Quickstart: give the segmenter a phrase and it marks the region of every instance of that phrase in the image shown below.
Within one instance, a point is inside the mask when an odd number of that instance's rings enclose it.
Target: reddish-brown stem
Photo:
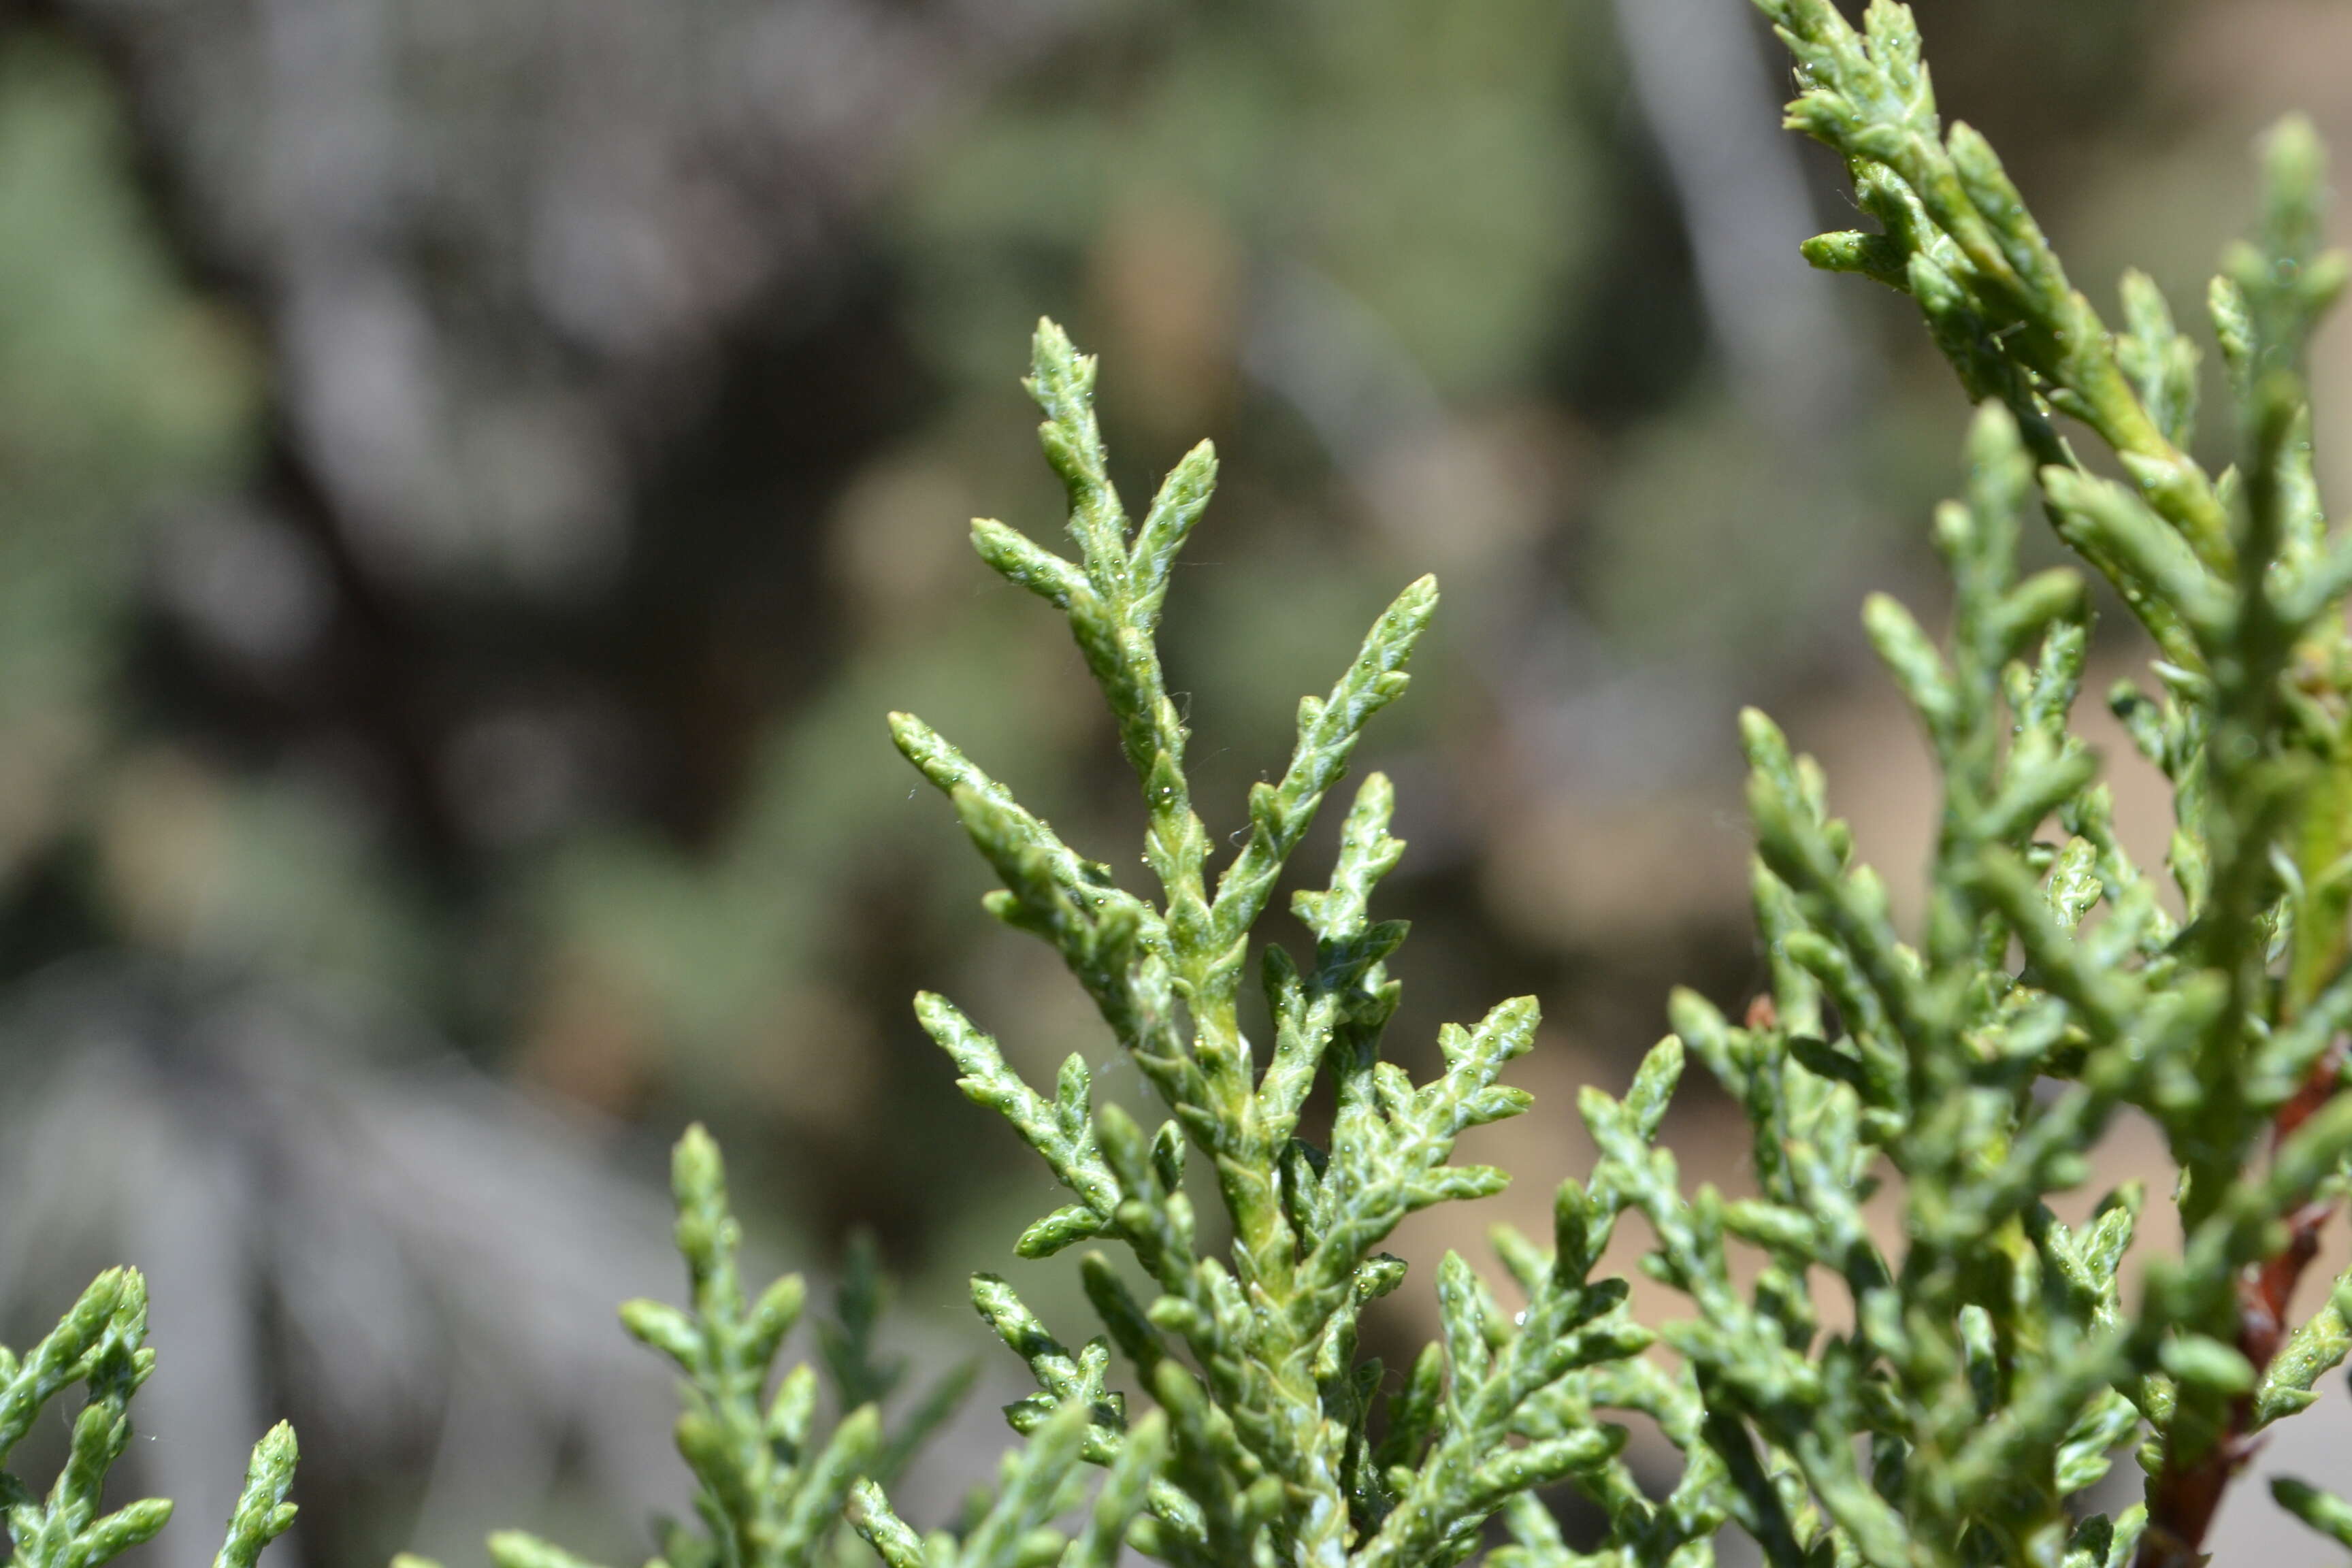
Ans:
[[[2200,1568],[2206,1560],[2201,1547],[2231,1480],[2260,1444],[2253,1431],[2254,1401],[2251,1394],[2232,1401],[2227,1430],[2199,1458],[2177,1468],[2169,1457],[2149,1490],[2149,1521],[2137,1557],[2137,1568]],[[2290,1304],[2298,1282],[2319,1248],[2319,1234],[2334,1207],[2332,1201],[2305,1202],[2287,1216],[2288,1244],[2253,1268],[2239,1282],[2238,1348],[2259,1373],[2266,1369],[2285,1339]],[[2345,1045],[2340,1039],[2329,1047],[2295,1094],[2274,1114],[2272,1131],[2273,1151],[2337,1091]]]

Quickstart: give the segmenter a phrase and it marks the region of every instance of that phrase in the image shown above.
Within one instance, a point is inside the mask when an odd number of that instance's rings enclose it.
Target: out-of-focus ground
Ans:
[[[1867,854],[1913,905],[1933,812],[1924,752],[1857,632],[1865,590],[1941,604],[1924,520],[1954,482],[1965,406],[1901,300],[1802,268],[1794,242],[1851,212],[1830,161],[1775,130],[1784,67],[1738,0],[1299,1],[1263,6],[1074,0],[59,0],[0,11],[0,1019],[9,1075],[0,1275],[13,1339],[106,1261],[150,1268],[163,1367],[145,1403],[138,1478],[205,1521],[226,1512],[242,1445],[281,1412],[303,1430],[303,1559],[366,1565],[405,1545],[475,1563],[482,1529],[529,1521],[606,1561],[636,1561],[648,1508],[680,1509],[660,1371],[612,1326],[618,1297],[675,1292],[658,1186],[665,1146],[694,1117],[721,1136],[762,1262],[826,1272],[851,1228],[872,1226],[904,1281],[899,1334],[919,1362],[980,1354],[996,1380],[911,1484],[934,1511],[1002,1446],[990,1394],[1019,1384],[961,1304],[971,1268],[1007,1268],[1057,1327],[1086,1331],[1058,1268],[1012,1264],[1010,1239],[1054,1197],[1008,1132],[961,1099],[905,1005],[919,984],[952,993],[1035,1075],[1082,1050],[1112,1094],[1139,1092],[1045,953],[979,914],[984,876],[944,807],[890,752],[881,713],[922,712],[1094,853],[1129,867],[1139,816],[1073,653],[1049,614],[989,576],[962,544],[974,513],[1051,532],[1055,502],[1015,380],[1040,313],[1104,354],[1103,419],[1131,500],[1194,438],[1218,441],[1225,479],[1171,596],[1169,642],[1213,831],[1240,826],[1246,784],[1278,765],[1297,696],[1327,686],[1386,596],[1432,569],[1447,595],[1409,699],[1381,720],[1363,759],[1397,777],[1411,853],[1383,907],[1415,920],[1397,1049],[1425,1068],[1435,1025],[1527,990],[1549,1021],[1518,1073],[1538,1109],[1474,1145],[1521,1174],[1506,1197],[1416,1219],[1396,1241],[1417,1272],[1503,1216],[1539,1226],[1551,1184],[1588,1162],[1575,1089],[1622,1083],[1680,982],[1737,1009],[1756,986],[1732,714],[1757,702],[1819,755]],[[2248,214],[2251,138],[2294,105],[2352,148],[2352,11],[2324,0],[1922,0],[1944,106],[1989,132],[2095,299],[2136,262],[2194,318],[2210,258]],[[1739,1184],[1744,1131],[1696,1085],[1670,1125],[1691,1177]],[[2334,1383],[2263,1461],[2341,1483],[2352,1416]],[[2221,1524],[2219,1560],[2320,1561],[2248,1483]],[[2093,702],[2129,837],[2159,860],[2166,803]],[[2321,349],[2321,459],[2344,490],[2352,335]],[[2095,692],[2144,657],[2111,618]],[[1428,1325],[1411,1285],[1378,1330],[1399,1344]],[[2130,1127],[2111,1141],[2115,1180],[2158,1164]],[[193,1525],[158,1547],[176,1565],[211,1549]]]

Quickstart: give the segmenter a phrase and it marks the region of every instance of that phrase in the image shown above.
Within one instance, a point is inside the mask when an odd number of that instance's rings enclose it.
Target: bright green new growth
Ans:
[[[820,1358],[842,1415],[827,1436],[817,1436],[818,1371],[804,1363],[774,1378],[779,1351],[802,1315],[807,1289],[801,1275],[784,1275],[753,1300],[745,1293],[737,1268],[741,1231],[730,1208],[719,1151],[698,1124],[689,1128],[674,1150],[672,1180],[677,1247],[688,1267],[691,1310],[642,1299],[619,1310],[626,1331],[672,1360],[684,1374],[676,1443],[697,1484],[695,1504],[705,1532],[661,1521],[659,1554],[647,1568],[811,1568],[834,1561],[845,1501],[860,1478],[892,1479],[919,1446],[950,1415],[971,1382],[969,1366],[945,1376],[917,1402],[893,1433],[886,1434],[880,1407],[903,1381],[904,1363],[879,1359],[873,1335],[887,1294],[870,1243],[854,1245],[839,1296],[837,1322],[819,1324]],[[489,1537],[490,1554],[498,1568],[593,1568],[583,1560],[528,1532],[506,1530]]]
[[[68,1459],[46,1497],[38,1497],[14,1473],[0,1469],[0,1495],[12,1547],[8,1568],[93,1568],[154,1537],[170,1520],[173,1505],[162,1498],[136,1500],[109,1513],[100,1512],[106,1477],[131,1440],[130,1405],[153,1367],[154,1352],[144,1347],[148,1304],[144,1280],[135,1269],[115,1268],[100,1275],[51,1331],[22,1357],[0,1348],[0,1466],[51,1402],[77,1383],[85,1386],[86,1401],[73,1420]],[[293,1431],[281,1422],[257,1443],[214,1568],[252,1568],[265,1548],[290,1526],[297,1510],[287,1500],[298,1455]]]
[[[298,1456],[294,1432],[289,1425],[281,1421],[256,1446],[249,1461],[245,1482],[233,1510],[225,1543],[215,1558],[214,1568],[253,1568],[264,1549],[289,1528],[299,1510],[286,1500],[291,1489]]]

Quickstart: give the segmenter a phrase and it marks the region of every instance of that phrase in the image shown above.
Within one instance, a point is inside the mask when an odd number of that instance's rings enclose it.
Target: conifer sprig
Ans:
[[[671,1360],[683,1374],[676,1444],[696,1482],[695,1504],[704,1532],[661,1521],[661,1552],[648,1568],[811,1568],[830,1561],[852,1485],[866,1478],[891,1476],[951,1412],[971,1381],[970,1367],[949,1373],[917,1401],[895,1433],[887,1433],[880,1407],[903,1380],[903,1364],[879,1358],[874,1334],[887,1292],[870,1243],[854,1245],[840,1296],[838,1321],[819,1326],[820,1356],[843,1414],[828,1434],[818,1434],[819,1373],[804,1363],[776,1377],[781,1347],[802,1316],[807,1289],[801,1275],[782,1276],[754,1298],[745,1292],[738,1268],[741,1234],[729,1200],[717,1143],[697,1124],[675,1146],[672,1171],[677,1246],[687,1266],[690,1300],[688,1310],[645,1299],[625,1303],[620,1315],[627,1332]],[[529,1532],[509,1530],[490,1536],[489,1552],[498,1568],[593,1568],[593,1564]],[[438,1568],[418,1558],[415,1568]]]
[[[917,1532],[884,1495],[896,1458],[868,1408],[814,1445],[806,1369],[759,1404],[797,1287],[744,1300],[714,1152],[693,1133],[679,1150],[678,1202],[695,1310],[632,1306],[630,1326],[689,1373],[680,1446],[699,1478],[709,1541],[675,1534],[664,1568],[799,1568],[835,1500],[889,1568],[1109,1568],[1124,1544],[1179,1568],[1452,1568],[1499,1531],[1498,1568],[1706,1568],[1727,1524],[1754,1538],[1770,1568],[2189,1568],[2250,1446],[2352,1350],[2352,1273],[2301,1323],[2292,1298],[2352,1176],[2352,1096],[2341,1093],[2352,1004],[2352,644],[2344,623],[2352,535],[2327,529],[2312,464],[2305,351],[2347,266],[2321,247],[2324,172],[2309,127],[2290,121],[2269,139],[2262,231],[2229,254],[2207,300],[2236,416],[2237,464],[2215,476],[2194,459],[2199,353],[2150,279],[2125,277],[2119,332],[2077,290],[1987,142],[1940,120],[1909,10],[1874,0],[1858,29],[1828,0],[1759,0],[1800,63],[1790,121],[1840,151],[1880,232],[1822,236],[1805,254],[1908,291],[1976,401],[1964,496],[1937,511],[1933,536],[1956,586],[1948,634],[1874,596],[1864,625],[1925,733],[1942,783],[1922,929],[1907,931],[1829,803],[1829,782],[1759,712],[1741,719],[1757,841],[1751,898],[1770,981],[1738,1021],[1687,990],[1622,1098],[1584,1090],[1595,1164],[1558,1189],[1549,1246],[1496,1232],[1514,1304],[1451,1253],[1433,1279],[1443,1333],[1396,1379],[1359,1352],[1360,1314],[1406,1276],[1378,1246],[1414,1209],[1499,1191],[1504,1173],[1452,1161],[1459,1133],[1526,1109],[1499,1075],[1535,1038],[1531,999],[1442,1032],[1443,1071],[1423,1085],[1379,1053],[1399,992],[1386,967],[1405,933],[1369,907],[1402,852],[1380,774],[1357,788],[1328,883],[1292,898],[1312,949],[1261,948],[1272,1040],[1243,1037],[1239,992],[1265,906],[1374,712],[1396,697],[1436,594],[1425,579],[1397,598],[1328,698],[1304,700],[1289,765],[1250,793],[1246,844],[1215,874],[1155,642],[1174,557],[1209,501],[1215,460],[1205,445],[1180,462],[1139,524],[1112,489],[1092,406],[1095,364],[1044,323],[1028,383],[1069,502],[1070,556],[992,521],[972,528],[982,558],[1066,616],[1144,795],[1152,897],[1127,889],[919,720],[892,716],[900,749],[941,790],[1003,884],[987,907],[1055,947],[1168,1113],[1155,1127],[1095,1099],[1083,1057],[1033,1088],[976,1023],[936,994],[916,1006],[971,1099],[1000,1112],[1068,1191],[1013,1247],[1034,1259],[1095,1239],[1124,1247],[1136,1271],[1087,1250],[1079,1275],[1104,1331],[1073,1350],[997,1275],[973,1279],[972,1303],[1039,1387],[1005,1411],[1022,1441],[958,1531]],[[2021,531],[2036,495],[2061,538],[2111,585],[2157,647],[2155,696],[2122,684],[2107,700],[2174,795],[2169,900],[2121,842],[2099,760],[2069,726],[2090,658],[2094,601],[2072,569],[2021,574]],[[1688,1056],[1705,1065],[1748,1120],[1754,1194],[1686,1189],[1659,1131]],[[2099,1140],[2128,1110],[2161,1128],[2180,1178],[2167,1196],[2119,1186],[2069,1225],[2052,1201],[2089,1181]],[[1653,1237],[1641,1267],[1689,1302],[1654,1331],[1630,1320],[1625,1284],[1593,1273],[1628,1211]],[[874,1299],[854,1290],[824,1352],[844,1390],[877,1397],[896,1378],[868,1351]],[[17,1384],[44,1388],[101,1338],[112,1298],[35,1373],[0,1368],[0,1439],[20,1435]],[[1638,1483],[1612,1414],[1645,1415],[1685,1461],[1670,1488]],[[2352,1546],[2352,1504],[2288,1479],[2273,1495],[2321,1534]],[[2084,1495],[2137,1440],[2147,1500],[2111,1517],[2088,1513]],[[1606,1521],[1591,1551],[1571,1548],[1538,1494],[1557,1482],[1582,1490]],[[1231,1242],[1209,1247],[1186,1178],[1197,1156]],[[509,1537],[500,1568],[583,1568],[543,1543]],[[2066,420],[2114,451],[2120,483],[2076,460]],[[1864,1205],[1888,1183],[1902,1222],[1874,1226]]]
[[[1805,247],[1816,266],[1864,273],[1911,294],[1970,395],[1988,403],[1971,444],[1969,501],[1938,515],[1937,537],[1958,587],[1948,652],[1884,598],[1864,618],[1935,749],[1946,792],[1922,946],[1905,943],[1811,771],[1759,716],[1748,721],[1760,924],[1775,962],[1769,1002],[1737,1028],[1691,995],[1676,999],[1676,1026],[1755,1119],[1761,1202],[1734,1205],[1650,1189],[1662,1270],[1696,1300],[1700,1321],[1668,1332],[1698,1371],[1716,1447],[1771,1560],[1790,1563],[1831,1542],[1873,1563],[2137,1558],[2148,1568],[2194,1562],[2224,1489],[2261,1425],[2297,1407],[2347,1345],[2338,1305],[2293,1325],[2288,1300],[2344,1181],[2352,1103],[2338,1095],[2339,1036],[2352,1014],[2345,924],[2352,900],[2352,679],[2342,616],[2352,541],[2329,537],[2312,468],[2304,347],[2347,279],[2345,259],[2320,247],[2323,162],[2308,125],[2290,120],[2269,138],[2262,232],[2229,253],[2208,299],[2237,415],[2238,464],[2213,477],[2193,459],[2197,353],[2150,279],[2126,276],[2120,333],[2076,289],[1987,142],[1940,119],[1908,8],[1874,0],[1857,29],[1827,0],[1758,0],[1799,63],[1789,122],[1841,152],[1879,232],[1822,236]],[[2116,837],[2108,795],[2065,721],[2081,679],[2088,621],[2078,589],[2060,575],[2014,582],[2016,518],[2036,481],[2059,535],[2111,584],[2160,650],[2158,699],[2124,685],[2109,700],[2175,791],[2177,826],[2167,859],[2186,918],[2173,920]],[[2157,1121],[2179,1167],[2180,1254],[2150,1260],[2137,1301],[2124,1300],[2114,1272],[2144,1200],[2120,1192],[2080,1231],[2057,1222],[2043,1198],[2084,1180],[2091,1146],[2126,1105]],[[2145,1511],[2076,1528],[2063,1500],[2104,1468],[2104,1449],[2138,1431],[2150,1477]],[[1882,1158],[1904,1182],[1906,1251],[1878,1258],[1853,1203]],[[1857,1327],[1816,1349],[1802,1279],[1814,1267],[1843,1278]],[[1726,1230],[1766,1249],[1775,1266],[1742,1307],[1714,1255]],[[2087,472],[2059,428],[2069,419],[2115,451],[2126,483]],[[1869,1475],[1840,1436],[1873,1435]]]
[[[1092,407],[1095,368],[1051,322],[1040,324],[1028,388],[1046,415],[1041,440],[1067,489],[1075,561],[989,520],[972,529],[982,560],[1062,612],[1105,699],[1143,794],[1157,901],[1125,891],[919,720],[893,715],[899,747],[951,800],[968,833],[1003,881],[991,911],[1055,944],[1171,1115],[1150,1132],[1117,1106],[1095,1107],[1084,1058],[1067,1060],[1050,1097],[1021,1081],[991,1037],[940,996],[919,997],[918,1016],[957,1067],[968,1096],[1002,1112],[1075,1198],[1024,1232],[1015,1250],[1040,1258],[1091,1237],[1124,1244],[1152,1287],[1140,1302],[1099,1253],[1081,1266],[1108,1333],[1073,1354],[992,1275],[974,1280],[975,1305],[1036,1375],[1042,1392],[1008,1413],[1034,1445],[1087,1413],[1080,1456],[1097,1464],[1127,1464],[1134,1438],[1121,1397],[1108,1385],[1113,1342],[1167,1418],[1167,1456],[1131,1539],[1152,1555],[1202,1568],[1248,1561],[1413,1565],[1457,1562],[1511,1498],[1570,1476],[1610,1475],[1622,1433],[1594,1422],[1584,1384],[1649,1342],[1622,1314],[1623,1285],[1591,1281],[1595,1217],[1580,1189],[1562,1193],[1562,1241],[1552,1254],[1511,1243],[1528,1306],[1515,1325],[1460,1259],[1448,1258],[1437,1284],[1449,1331],[1397,1394],[1376,1443],[1381,1368],[1356,1353],[1359,1313],[1402,1280],[1403,1265],[1374,1250],[1405,1215],[1433,1204],[1499,1192],[1502,1172],[1449,1163],[1461,1131],[1524,1110],[1528,1096],[1497,1081],[1503,1067],[1532,1046],[1538,1011],[1524,997],[1441,1037],[1444,1072],[1420,1087],[1378,1052],[1398,992],[1385,967],[1404,927],[1370,917],[1370,894],[1399,858],[1389,783],[1374,773],[1356,792],[1329,883],[1292,901],[1314,944],[1306,963],[1268,945],[1260,971],[1276,1028],[1263,1058],[1241,1033],[1239,998],[1255,930],[1276,884],[1374,714],[1405,689],[1407,661],[1436,603],[1433,581],[1412,584],[1382,615],[1329,696],[1301,700],[1295,749],[1280,780],[1251,790],[1245,844],[1216,875],[1182,763],[1189,734],[1166,692],[1154,637],[1175,555],[1210,499],[1215,458],[1204,443],[1176,466],[1140,525],[1130,525],[1109,479]],[[1203,1254],[1183,1176],[1190,1155],[1202,1159],[1234,1237],[1225,1258]],[[1337,1105],[1327,1148],[1301,1135],[1309,1090],[1328,1078]],[[913,1551],[871,1496],[860,1504],[869,1537],[887,1554]]]
[[[852,1497],[849,1518],[890,1568],[988,1568],[1011,1563],[1055,1568],[1116,1568],[1127,1532],[1145,1505],[1146,1494],[1166,1447],[1165,1422],[1155,1413],[1126,1434],[1077,1533],[1066,1536],[1050,1522],[1078,1509],[1083,1476],[1079,1468],[1097,1431],[1093,1410],[1085,1401],[1071,1401],[1029,1429],[1029,1442],[1006,1457],[998,1489],[961,1539],[945,1531],[920,1537],[891,1511],[880,1486],[870,1480],[859,1481]]]
[[[299,1454],[292,1427],[283,1421],[269,1431],[253,1451],[243,1488],[233,1510],[226,1541],[215,1559],[215,1568],[254,1568],[262,1551],[292,1525],[298,1509],[289,1500]]]
[[[15,1473],[0,1469],[0,1497],[11,1545],[10,1568],[95,1568],[159,1533],[173,1515],[173,1503],[161,1498],[135,1500],[110,1512],[100,1512],[108,1473],[130,1446],[131,1401],[154,1367],[154,1352],[145,1347],[148,1303],[145,1281],[136,1269],[113,1268],[100,1275],[49,1333],[22,1357],[0,1347],[0,1465],[52,1401],[79,1383],[87,1395],[72,1424],[67,1459],[46,1496],[36,1496]],[[288,1500],[298,1455],[292,1429],[281,1422],[257,1444],[215,1568],[253,1568],[263,1550],[290,1526],[297,1510]]]

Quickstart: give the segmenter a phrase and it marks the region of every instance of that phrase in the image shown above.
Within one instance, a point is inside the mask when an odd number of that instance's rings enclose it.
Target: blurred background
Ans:
[[[1394,589],[1433,569],[1447,595],[1407,700],[1381,720],[1363,758],[1397,777],[1409,855],[1384,907],[1416,921],[1396,1051],[1425,1067],[1435,1025],[1528,990],[1547,1007],[1530,1118],[1479,1135],[1522,1190],[1411,1227],[1417,1270],[1584,1165],[1574,1087],[1622,1081],[1680,982],[1736,1008],[1755,989],[1733,712],[1761,703],[1827,763],[1835,798],[1898,889],[1914,886],[1932,811],[1925,758],[1857,632],[1865,589],[1940,602],[1924,519],[1955,480],[1965,405],[1902,300],[1803,268],[1794,244],[1850,211],[1832,160],[1776,131],[1786,68],[1739,0],[45,0],[0,5],[0,1296],[17,1343],[105,1262],[150,1270],[162,1368],[143,1403],[137,1481],[182,1500],[155,1562],[203,1563],[252,1437],[281,1413],[302,1430],[300,1560],[358,1568],[407,1546],[474,1563],[488,1526],[529,1522],[609,1562],[639,1561],[647,1509],[682,1509],[663,1371],[612,1324],[619,1297],[677,1292],[662,1190],[667,1145],[695,1117],[721,1137],[762,1268],[828,1272],[865,1226],[902,1281],[897,1342],[926,1367],[979,1354],[991,1382],[913,1486],[932,1515],[1003,1441],[992,1405],[1019,1384],[962,1303],[969,1270],[1004,1268],[1066,1333],[1087,1331],[1063,1268],[1009,1258],[1051,1187],[1007,1131],[961,1099],[906,1005],[918,985],[952,993],[1037,1077],[1075,1049],[1136,1090],[1048,953],[981,915],[982,866],[887,741],[885,710],[920,711],[1092,853],[1128,865],[1140,814],[1057,621],[969,556],[975,512],[1053,535],[1057,500],[1016,381],[1041,312],[1103,355],[1103,422],[1131,501],[1195,438],[1217,439],[1225,479],[1171,595],[1168,643],[1213,832],[1239,828],[1246,784],[1282,763],[1297,696],[1326,689]],[[1944,107],[1990,132],[2095,299],[2135,260],[2193,318],[2218,244],[2246,217],[2250,138],[2291,104],[2352,147],[2352,6],[2318,0],[1920,0]],[[2128,822],[2160,846],[2163,804],[2117,757]],[[1735,1139],[1698,1139],[1689,1165],[1736,1183]],[[1418,1335],[1425,1288],[1408,1288],[1378,1335]],[[2352,343],[2329,340],[2322,393],[2352,377]],[[2138,657],[2111,619],[2107,675]]]

